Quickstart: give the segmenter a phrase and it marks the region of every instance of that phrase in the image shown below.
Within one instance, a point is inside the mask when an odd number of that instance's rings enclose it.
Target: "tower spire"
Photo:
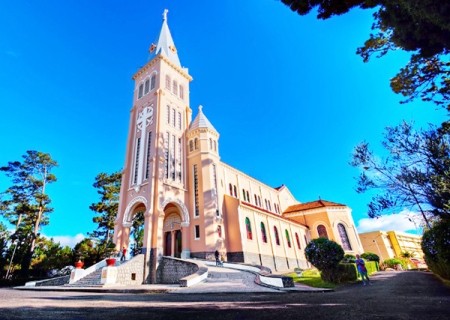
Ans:
[[[168,26],[167,21],[167,14],[169,10],[165,9],[162,14],[163,18],[162,26],[158,40],[156,44],[152,43],[149,50],[150,54],[149,60],[153,59],[156,56],[160,54],[165,56],[167,58],[178,67],[181,67],[180,61],[177,52],[175,45]]]

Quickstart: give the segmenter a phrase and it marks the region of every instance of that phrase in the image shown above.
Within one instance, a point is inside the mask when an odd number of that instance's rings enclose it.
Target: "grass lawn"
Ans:
[[[304,271],[303,271],[302,275],[298,276],[295,272],[287,274],[285,275],[292,277],[295,283],[299,283],[313,287],[320,288],[330,288],[332,289],[336,287],[336,285],[332,283],[326,282],[321,279],[319,271],[315,269],[309,269]]]

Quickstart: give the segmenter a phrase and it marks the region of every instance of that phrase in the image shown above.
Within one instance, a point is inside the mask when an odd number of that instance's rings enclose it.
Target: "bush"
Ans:
[[[387,259],[383,261],[384,266],[388,268],[391,268],[396,269],[397,265],[401,265],[403,269],[407,269],[407,265],[404,260],[396,258],[390,258],[392,259]]]
[[[425,231],[422,238],[422,249],[425,255],[425,260],[430,270],[444,278],[450,280],[450,219],[444,219],[434,224],[430,229]]]
[[[343,259],[342,259],[341,263],[355,263],[356,259],[357,258],[353,255],[349,254],[345,254]]]
[[[338,269],[338,265],[344,256],[344,251],[340,245],[333,241],[325,238],[319,238],[313,240],[309,242],[305,249],[305,254],[308,261],[321,271],[321,276],[324,281],[333,282],[334,284],[337,280],[336,278],[339,273],[337,269]]]
[[[380,259],[378,255],[374,253],[368,252],[364,252],[366,253],[361,254],[361,258],[362,258],[368,261],[374,261],[378,263],[379,263]]]

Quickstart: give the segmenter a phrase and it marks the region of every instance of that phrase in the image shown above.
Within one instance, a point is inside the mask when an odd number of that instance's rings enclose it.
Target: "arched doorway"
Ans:
[[[182,247],[182,234],[181,225],[182,221],[180,211],[176,205],[170,203],[165,207],[164,212],[163,235],[164,242],[163,246],[164,250],[163,254],[166,256],[171,256],[179,258],[181,257]]]

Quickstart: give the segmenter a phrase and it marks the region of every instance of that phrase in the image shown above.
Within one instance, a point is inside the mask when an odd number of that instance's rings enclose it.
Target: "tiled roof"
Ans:
[[[198,113],[196,117],[192,122],[190,125],[190,128],[191,130],[199,128],[207,128],[215,132],[217,132],[217,131],[206,117],[203,112],[202,109],[203,108],[200,104],[198,110]]]
[[[293,205],[287,208],[283,213],[288,213],[293,212],[304,211],[312,209],[320,208],[325,207],[345,207],[346,205],[328,201],[324,200],[319,200],[315,201]]]

